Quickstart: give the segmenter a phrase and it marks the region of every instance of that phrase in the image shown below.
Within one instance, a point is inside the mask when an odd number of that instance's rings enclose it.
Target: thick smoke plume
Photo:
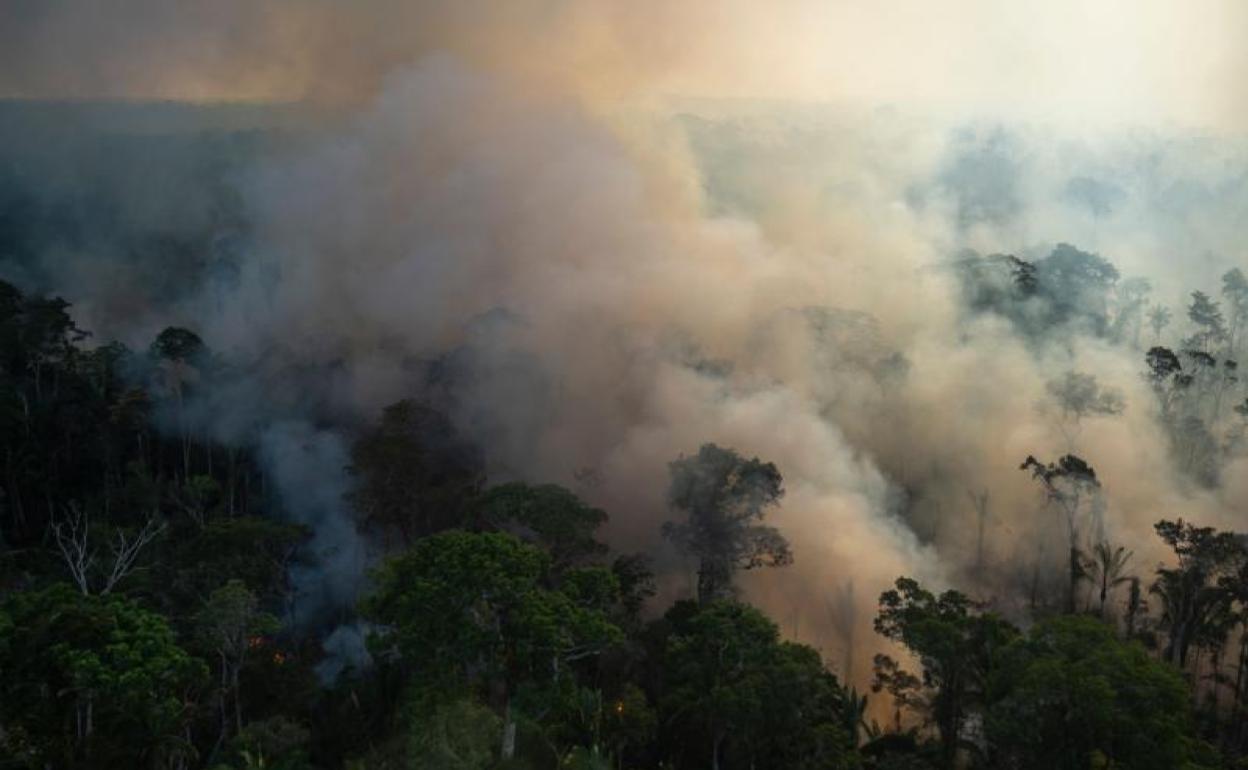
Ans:
[[[1150,524],[1180,515],[1216,526],[1242,526],[1248,461],[1235,460],[1214,488],[1197,487],[1174,469],[1138,349],[1067,328],[1033,330],[998,315],[971,313],[951,265],[965,249],[1043,258],[1060,241],[1102,254],[1177,310],[1191,289],[1215,291],[1221,271],[1245,261],[1238,224],[1248,212],[1248,112],[1242,96],[1244,5],[1208,0],[1181,14],[1169,3],[1057,3],[1024,15],[999,3],[961,0],[937,12],[908,3],[741,3],[88,2],[15,4],[0,12],[0,92],[24,99],[250,101],[230,107],[7,104],[7,175],[35,209],[66,199],[110,204],[75,214],[94,238],[32,238],[0,258],[5,277],[73,300],[83,326],[142,345],[168,323],[192,328],[240,374],[197,411],[220,441],[256,444],[290,516],[314,528],[315,571],[295,575],[311,613],[334,612],[360,592],[368,554],[346,512],[346,448],[353,430],[400,397],[434,400],[485,452],[490,478],[561,482],[608,511],[613,547],[658,551],[666,596],[688,594],[690,570],[661,544],[668,462],[709,440],[777,463],[788,491],[773,521],[794,543],[795,566],[745,579],[746,594],[860,681],[867,675],[875,597],[899,574],[967,589],[1012,611],[1040,561],[1061,565],[1063,534],[1020,461],[1071,451],[1045,386],[1066,371],[1092,372],[1126,400],[1122,416],[1089,417],[1078,429],[1078,452],[1095,464],[1107,494],[1100,527],[1147,566],[1161,558]],[[57,51],[81,51],[71,70]],[[356,649],[345,631],[334,648]]]

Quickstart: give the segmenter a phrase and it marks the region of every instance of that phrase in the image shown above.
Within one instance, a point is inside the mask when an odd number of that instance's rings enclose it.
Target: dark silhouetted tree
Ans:
[[[964,595],[952,590],[936,595],[926,590],[915,580],[903,577],[896,581],[895,588],[881,594],[879,612],[874,624],[877,633],[902,644],[918,657],[922,667],[923,701],[926,716],[935,724],[940,738],[942,767],[953,768],[964,726],[972,711],[982,704],[994,652],[1018,633],[1009,623],[990,613],[981,612],[981,608]],[[877,682],[889,682],[892,689],[901,675],[897,667],[877,658]],[[914,694],[906,696],[910,704],[919,703]],[[886,679],[879,679],[881,672],[887,673]]]
[[[1095,510],[1096,498],[1101,493],[1101,485],[1092,466],[1082,459],[1074,455],[1064,455],[1055,463],[1043,464],[1030,454],[1021,466],[1022,470],[1031,470],[1033,477],[1041,483],[1047,500],[1063,513],[1067,526],[1069,554],[1069,580],[1066,599],[1066,611],[1073,613],[1076,609],[1078,585],[1084,579],[1083,558],[1080,549],[1080,523],[1087,508]]]
[[[1095,544],[1091,550],[1091,554],[1086,563],[1086,572],[1098,590],[1100,616],[1104,618],[1107,599],[1111,591],[1118,586],[1130,582],[1133,578],[1125,574],[1125,568],[1134,553],[1121,546],[1115,547],[1103,540]]]
[[[766,508],[775,505],[783,495],[782,477],[775,465],[755,458],[746,460],[733,450],[706,443],[693,457],[683,457],[668,464],[671,477],[669,505],[688,516],[684,521],[664,523],[662,532],[683,551],[698,560],[698,601],[703,604],[731,595],[733,577],[737,570],[791,564],[792,556],[788,542],[776,529],[760,524]]]
[[[364,528],[382,536],[396,535],[402,544],[409,545],[418,537],[449,528],[464,525],[469,505],[484,483],[483,461],[475,448],[460,436],[446,416],[414,401],[404,400],[385,408],[380,421],[357,439],[351,448],[349,472],[356,483],[348,496],[359,515]]]
[[[1158,567],[1150,592],[1160,598],[1162,613],[1161,623],[1170,636],[1163,654],[1165,659],[1181,667],[1186,665],[1189,651],[1205,626],[1227,608],[1234,597],[1221,580],[1239,567],[1245,557],[1243,541],[1232,533],[1221,532],[1209,527],[1197,527],[1180,519],[1175,521],[1161,520],[1155,526],[1156,533],[1176,553],[1177,565],[1173,567]]]

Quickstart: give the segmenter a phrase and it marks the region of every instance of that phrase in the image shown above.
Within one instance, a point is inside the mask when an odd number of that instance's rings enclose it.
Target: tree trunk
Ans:
[[[1246,685],[1244,678],[1245,671],[1248,666],[1248,625],[1244,625],[1241,631],[1239,656],[1238,660],[1232,714],[1233,720],[1236,725],[1235,738],[1237,743],[1243,740],[1245,724],[1248,720],[1242,717],[1241,713],[1245,706],[1244,697]]]
[[[234,695],[236,735],[241,733],[242,727],[241,698],[240,677],[241,661],[233,665],[231,676],[231,685]]]
[[[1072,543],[1069,554],[1069,568],[1070,572],[1067,602],[1067,614],[1076,614],[1077,594],[1078,584],[1081,572],[1079,561],[1079,553],[1077,547]]]
[[[504,719],[501,748],[500,754],[503,760],[509,760],[513,758],[515,753],[516,725],[512,716],[510,701],[510,697],[508,694],[504,709]]]
[[[722,597],[731,582],[731,570],[722,560],[709,557],[704,557],[699,563],[697,595],[699,605],[705,605]]]

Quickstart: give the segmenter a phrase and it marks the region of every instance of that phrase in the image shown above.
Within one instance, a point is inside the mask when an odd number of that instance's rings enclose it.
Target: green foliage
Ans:
[[[567,579],[572,592],[546,587],[551,563],[548,554],[507,534],[448,531],[420,540],[407,552],[388,560],[375,574],[376,590],[363,604],[366,615],[387,628],[373,641],[380,651],[392,646],[421,680],[463,685],[478,680],[501,679],[511,683],[555,675],[563,664],[593,653],[620,637],[620,631],[610,623],[600,603],[615,591],[613,575],[603,570]]]
[[[310,733],[306,728],[284,716],[277,716],[271,718],[247,724],[231,743],[231,748],[238,758],[232,766],[247,770],[252,768],[268,770],[305,770],[311,766],[307,750]]]
[[[800,645],[780,642],[776,624],[748,605],[721,601],[706,605],[687,618],[676,617],[665,663],[667,687],[661,706],[668,722],[679,727],[686,745],[695,738],[705,751],[696,753],[716,766],[727,756],[733,763],[761,768],[831,768],[855,766],[849,735],[843,730],[841,691],[834,677],[825,670],[816,652]]]
[[[587,505],[569,490],[554,484],[533,485],[515,482],[492,487],[481,498],[480,515],[486,525],[506,530],[545,549],[550,554],[555,570],[561,570],[571,565],[602,556],[607,552],[607,546],[594,538],[596,530],[608,520],[605,512]]]
[[[150,572],[142,578],[141,591],[160,601],[170,616],[186,616],[204,598],[221,585],[223,577],[239,581],[269,606],[283,599],[288,591],[288,570],[298,563],[298,548],[310,535],[304,527],[259,517],[244,516],[212,521],[192,532],[181,528],[163,542]]]
[[[1082,770],[1093,767],[1120,767],[1142,770],[1179,768],[1196,758],[1188,695],[1182,677],[1173,669],[1153,661],[1138,644],[1119,642],[1110,627],[1088,617],[1060,617],[1037,624],[1029,634],[998,651],[991,679],[986,729],[994,765],[1040,770]]]
[[[951,766],[958,747],[963,726],[972,710],[982,702],[987,679],[991,671],[995,651],[1012,640],[1017,632],[1010,624],[990,613],[983,613],[967,596],[952,590],[936,595],[926,590],[913,579],[903,577],[896,580],[896,587],[881,594],[879,613],[874,623],[877,632],[905,646],[918,658],[922,668],[922,684],[930,693],[926,699],[928,715],[939,731],[944,765]]]
[[[445,702],[430,704],[428,713],[416,714],[411,718],[407,767],[413,770],[487,770],[493,767],[497,754],[498,740],[501,730],[501,720],[486,707],[470,699],[459,698]]]
[[[101,767],[129,766],[137,756],[152,761],[173,752],[186,752],[178,737],[192,716],[190,700],[206,678],[206,666],[183,651],[163,618],[120,596],[86,596],[61,583],[40,591],[13,594],[6,599],[0,615],[10,620],[0,639],[0,719],[10,750],[26,755],[32,765],[90,766]]]

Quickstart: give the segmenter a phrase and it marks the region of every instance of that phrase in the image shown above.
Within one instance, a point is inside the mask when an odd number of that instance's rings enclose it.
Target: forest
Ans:
[[[296,576],[316,559],[309,528],[281,515],[259,448],[216,443],[188,418],[189,406],[238,375],[190,329],[167,327],[143,350],[97,340],[74,323],[69,303],[0,283],[0,395],[4,460],[0,555],[0,767],[301,768],[1232,768],[1248,759],[1248,536],[1176,517],[1154,523],[1168,560],[1151,566],[1105,536],[1103,490],[1091,457],[1018,458],[1036,487],[1035,509],[1069,546],[1062,565],[1029,575],[1022,610],[971,579],[968,591],[927,586],[903,574],[878,599],[873,631],[892,645],[873,658],[869,687],[846,682],[816,648],[787,638],[775,619],[742,598],[736,582],[747,570],[787,570],[802,553],[767,518],[786,493],[783,467],[710,442],[668,460],[666,539],[697,574],[690,595],[659,603],[650,555],[611,550],[598,532],[611,515],[559,484],[491,480],[479,448],[440,411],[414,398],[392,403],[356,430],[346,460],[352,525],[379,549],[359,603],[330,615],[301,608]],[[1027,333],[1068,324],[1135,350],[1176,464],[1197,485],[1215,485],[1226,459],[1248,450],[1248,392],[1236,372],[1248,325],[1248,279],[1232,268],[1216,292],[1195,291],[1184,309],[1149,303],[1146,283],[1118,281],[1115,267],[1098,256],[1063,244],[1040,261],[966,254],[950,262],[971,313],[997,314]],[[1121,413],[1123,395],[1073,370],[1046,387],[1072,446],[1084,420]],[[348,622],[361,630],[366,649],[335,657],[324,636]]]
[[[0,770],[1248,770],[1248,51],[1244,0],[352,0],[0,0]]]

